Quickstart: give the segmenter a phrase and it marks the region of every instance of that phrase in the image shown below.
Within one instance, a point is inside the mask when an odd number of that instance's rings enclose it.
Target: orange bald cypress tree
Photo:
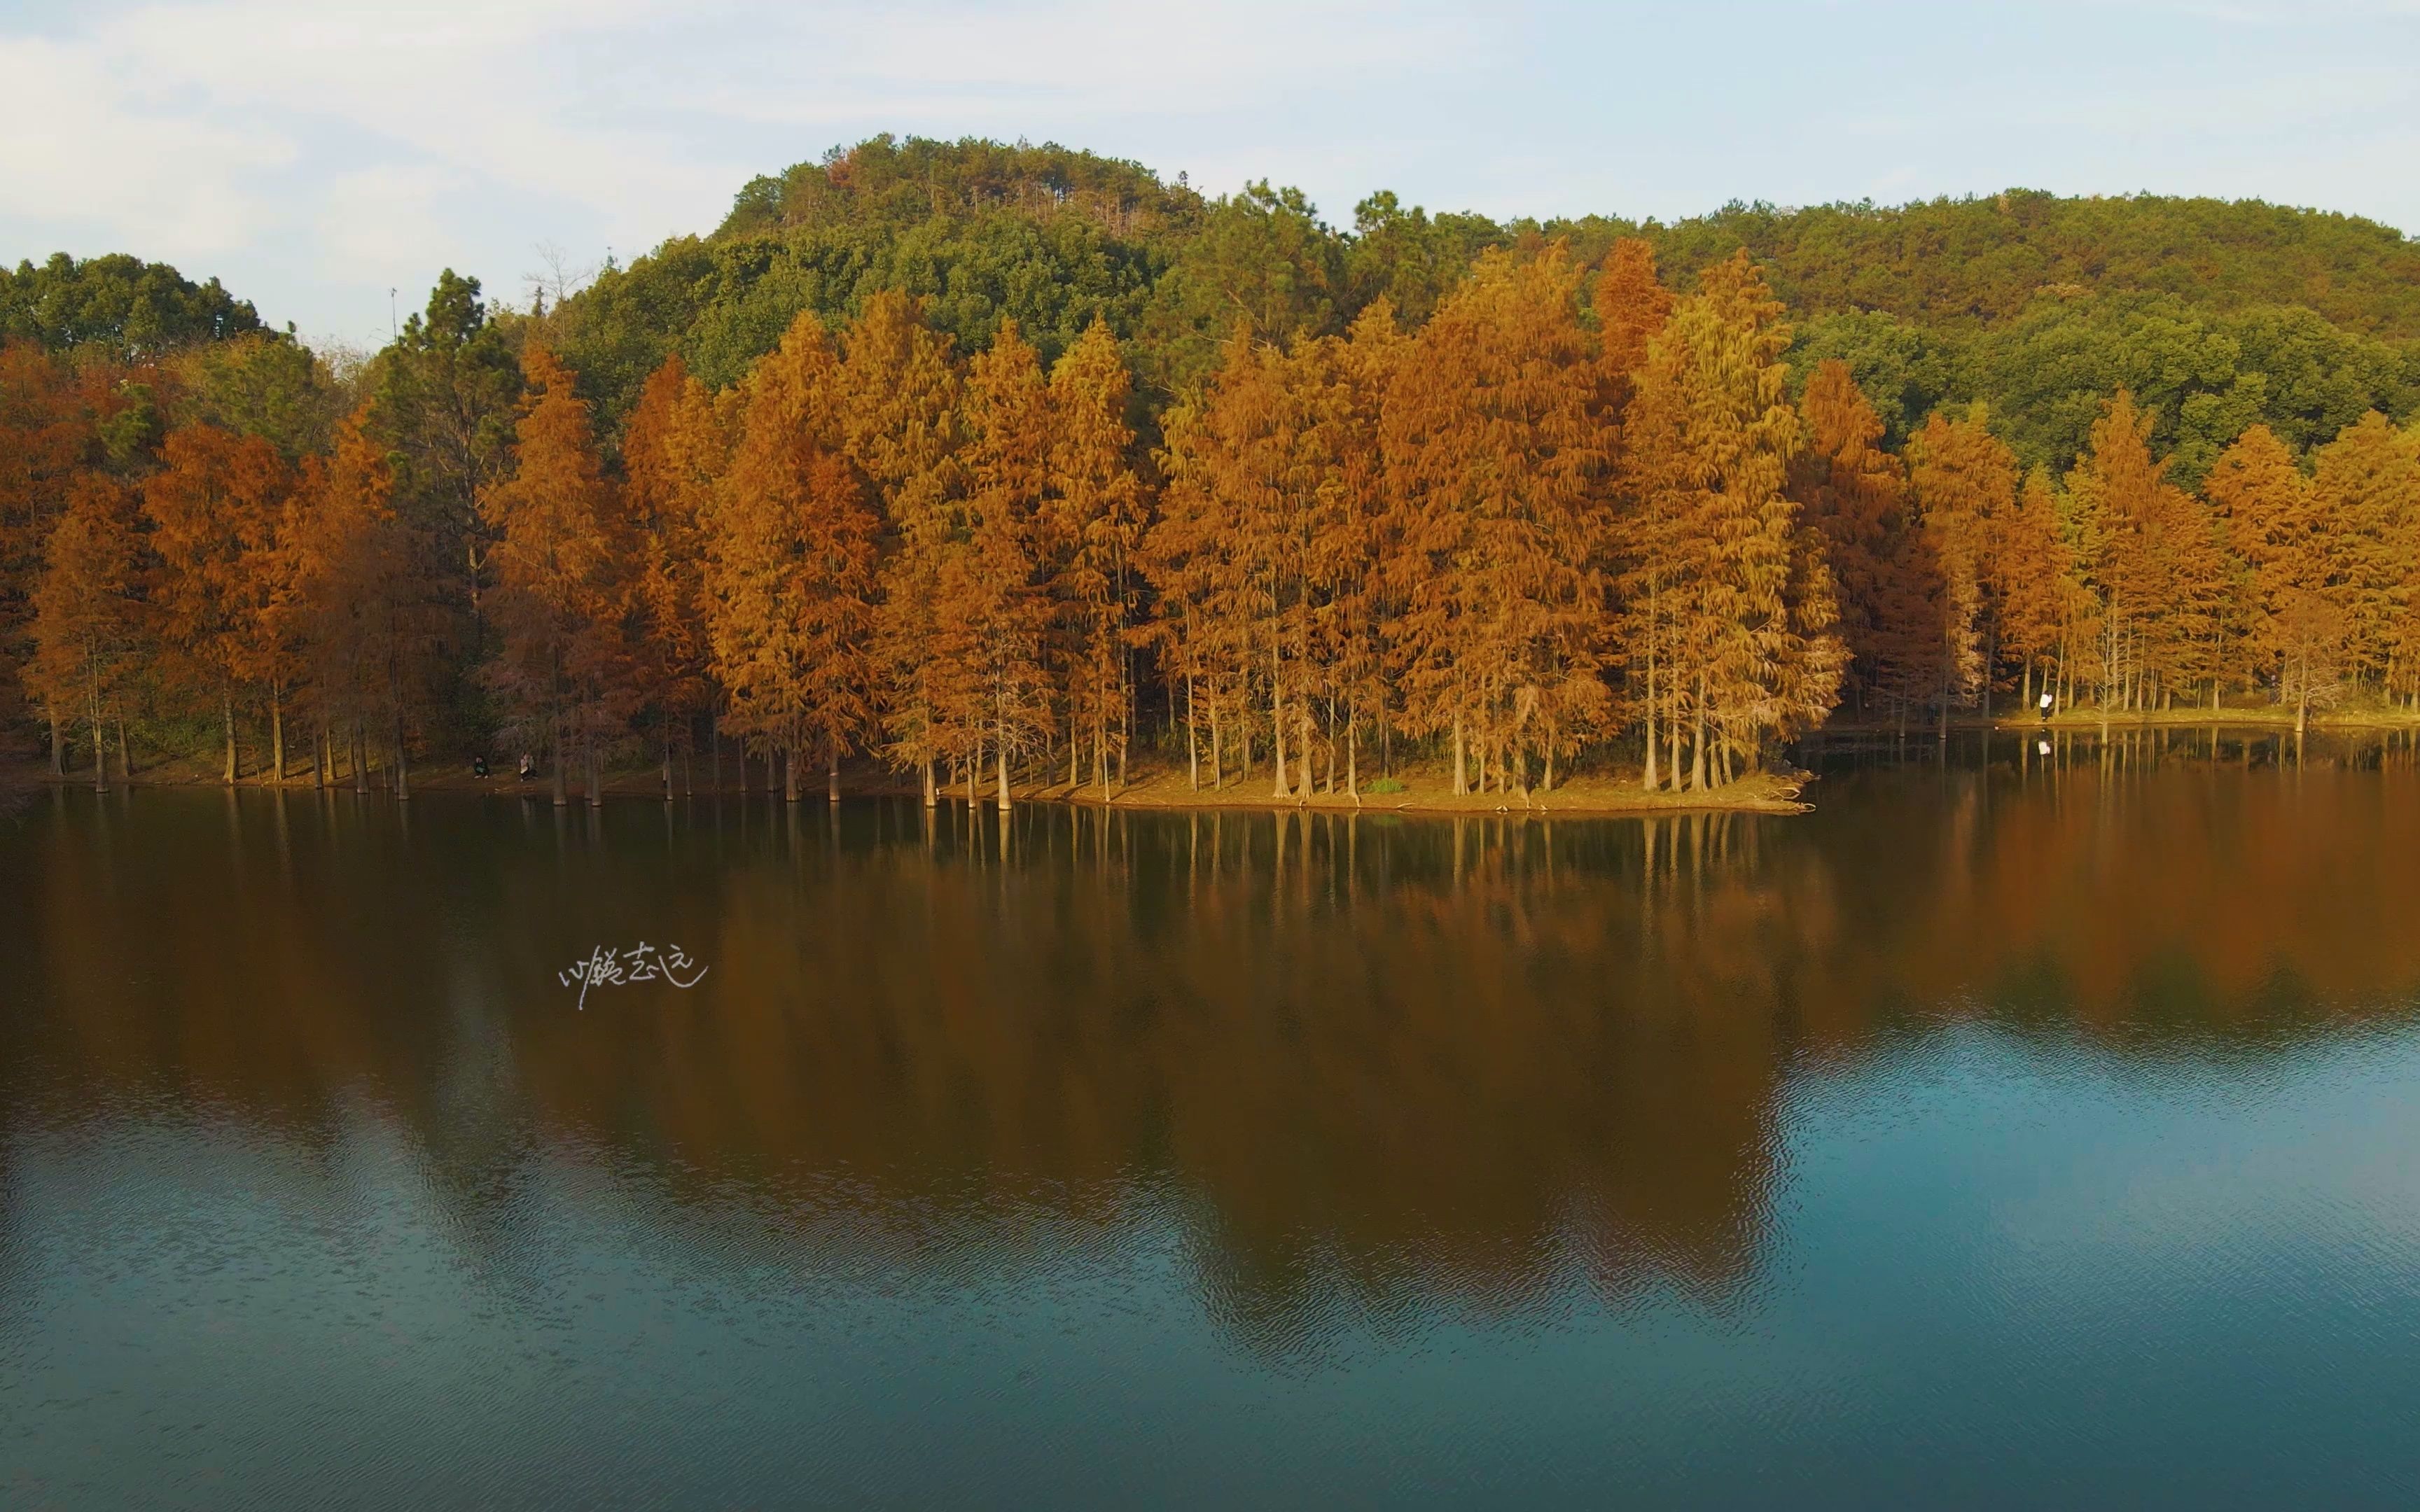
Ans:
[[[1908,529],[1906,470],[1901,458],[1882,449],[1883,424],[1842,362],[1828,360],[1818,364],[1808,379],[1800,408],[1807,446],[1792,467],[1791,489],[1807,522],[1821,536],[1838,598],[1840,636],[1851,656],[1848,683],[1860,698],[1878,685],[1892,649],[1888,640],[1912,604],[1899,537]]]
[[[1626,429],[1625,453],[1644,511],[1662,524],[1637,547],[1648,555],[1631,573],[1668,583],[1672,690],[1665,710],[1671,733],[1673,780],[1683,782],[1680,749],[1684,733],[1691,750],[1684,785],[1702,790],[1757,759],[1764,742],[1821,721],[1836,698],[1846,650],[1832,630],[1838,608],[1819,535],[1803,522],[1786,484],[1802,442],[1798,413],[1787,403],[1781,354],[1789,337],[1776,302],[1744,253],[1704,271],[1699,293],[1679,301],[1664,332],[1653,340]]]
[[[543,740],[551,751],[555,801],[566,802],[563,773],[569,753],[578,752],[589,803],[601,804],[601,757],[622,733],[633,703],[631,625],[637,543],[597,455],[586,403],[574,393],[574,376],[549,350],[534,342],[522,355],[528,388],[516,426],[512,472],[481,497],[482,517],[497,540],[489,556],[495,573],[494,611],[502,644],[487,673],[506,712],[506,733],[519,741]]]
[[[30,341],[0,341],[0,720],[10,718],[20,687],[19,670],[32,653],[33,592],[41,573],[43,550],[93,440],[90,420],[64,366]],[[54,720],[54,770],[59,759],[57,726]]]
[[[2014,504],[2017,474],[2015,455],[1990,432],[1987,415],[1978,404],[1957,420],[1934,412],[1910,444],[1909,480],[1916,517],[1939,581],[1940,684],[1936,691],[1940,736],[1946,740],[1950,708],[1987,704],[1996,654],[1996,632],[1987,589],[1991,534]]]
[[[2091,430],[2089,447],[2068,478],[2082,526],[2082,565],[2097,604],[2100,631],[2102,708],[2105,718],[2113,711],[2133,712],[2171,696],[2178,684],[2197,674],[2214,637],[2216,612],[2226,583],[2218,563],[2212,519],[2196,501],[2165,480],[2166,459],[2154,460],[2149,448],[2154,417],[2137,409],[2130,393],[2120,389]]]
[[[944,654],[962,669],[970,702],[946,710],[954,733],[949,745],[965,772],[969,803],[974,805],[988,754],[1000,812],[1010,811],[1012,769],[1035,749],[1047,750],[1052,724],[1051,689],[1045,658],[1052,608],[1036,544],[1050,482],[1051,393],[1037,354],[1008,320],[986,350],[972,360],[963,392],[961,471],[965,488],[966,547],[945,559],[939,592],[950,611],[943,616]]]
[[[1659,281],[1652,245],[1635,237],[1615,239],[1603,261],[1593,290],[1592,309],[1597,320],[1601,362],[1606,382],[1605,419],[1617,426],[1637,387],[1637,376],[1646,363],[1649,345],[1669,319],[1675,295]]]
[[[2373,410],[2345,429],[2313,456],[2313,486],[2327,551],[2332,597],[2344,616],[2350,674],[2357,681],[2398,692],[2410,691],[2420,664],[2420,640],[2412,619],[2413,565],[2420,554],[2420,427],[2400,429]]]
[[[333,770],[338,732],[345,733],[349,771],[356,792],[366,792],[368,725],[376,717],[400,745],[442,610],[426,601],[411,567],[423,557],[393,504],[395,476],[385,453],[369,439],[366,409],[340,423],[327,459],[314,459],[302,482],[290,537],[293,592],[302,609],[301,654],[318,701],[325,762]]]
[[[2219,458],[2203,483],[2204,494],[2226,527],[2228,541],[2249,571],[2249,641],[2273,670],[2279,700],[2294,707],[2298,731],[2305,726],[2311,707],[2334,702],[2346,622],[2342,605],[2331,592],[2329,544],[2322,531],[2315,488],[2285,444],[2264,424],[2249,427]]]
[[[1596,569],[1606,540],[1601,491],[1608,456],[1597,417],[1598,357],[1577,318],[1578,275],[1558,246],[1525,263],[1491,253],[1397,362],[1380,424],[1391,512],[1388,579],[1398,608],[1388,628],[1406,723],[1420,733],[1450,733],[1456,794],[1471,789],[1470,756],[1478,756],[1477,787],[1528,793],[1528,756],[1539,748],[1546,692],[1573,680],[1595,679],[1604,586]]]
[[[875,660],[882,671],[883,720],[893,763],[919,770],[927,806],[938,801],[937,765],[954,752],[950,721],[966,709],[971,697],[964,657],[946,654],[944,579],[948,563],[968,548],[955,455],[961,442],[960,375],[948,337],[925,325],[920,301],[888,290],[875,297],[843,339],[838,413],[844,445],[864,477],[883,517],[887,545],[875,627]]]
[[[1238,323],[1202,391],[1182,400],[1162,417],[1163,446],[1157,461],[1165,480],[1158,517],[1145,539],[1142,561],[1160,605],[1157,635],[1165,667],[1184,683],[1190,782],[1199,788],[1205,744],[1213,790],[1224,787],[1226,741],[1249,716],[1259,661],[1252,648],[1269,634],[1264,593],[1255,591],[1254,554],[1258,543],[1242,527],[1268,468],[1251,458],[1273,402],[1264,391],[1270,377],[1247,326]]]
[[[825,758],[830,800],[839,801],[839,760],[875,727],[872,640],[878,520],[867,504],[861,476],[842,449],[837,416],[837,358],[812,312],[800,314],[776,350],[761,361],[747,381],[739,439],[715,493],[703,575],[714,671],[729,694],[732,727],[783,762],[785,798],[798,798],[796,762],[803,752]]]
[[[234,706],[258,664],[258,641],[265,608],[261,580],[246,555],[271,538],[289,478],[282,460],[266,441],[198,424],[170,433],[163,447],[163,467],[146,481],[142,496],[158,568],[150,593],[171,676],[194,702],[217,703],[225,739],[223,780],[231,786],[240,775]]]
[[[626,428],[622,447],[627,514],[639,537],[637,596],[639,632],[634,645],[638,681],[659,723],[666,796],[672,789],[672,761],[676,746],[686,754],[698,715],[713,716],[701,571],[705,550],[704,523],[717,480],[727,464],[731,444],[723,414],[711,394],[675,353],[650,376]]]
[[[2024,709],[2036,709],[2036,684],[2049,690],[2075,622],[2077,587],[2073,578],[2073,558],[2058,517],[2057,502],[2047,470],[2037,467],[2027,474],[2014,501],[1991,532],[1987,572],[1997,612],[1995,623],[2002,653],[2016,657],[2021,669],[2020,696]]]
[[[1638,239],[1620,239],[1608,252],[1594,293],[1604,374],[1603,412],[1612,434],[1619,511],[1613,523],[1614,552],[1622,568],[1615,580],[1624,603],[1618,619],[1629,662],[1629,687],[1643,733],[1642,783],[1651,789],[1661,788],[1666,775],[1660,764],[1666,713],[1672,703],[1672,672],[1667,579],[1674,567],[1669,558],[1673,522],[1661,513],[1668,496],[1640,486],[1644,475],[1628,444],[1630,413],[1653,342],[1668,323],[1675,297],[1658,279],[1652,248]]]
[[[1056,616],[1055,649],[1069,733],[1071,786],[1080,780],[1078,748],[1089,734],[1102,796],[1109,796],[1112,749],[1121,783],[1125,775],[1133,704],[1128,651],[1138,578],[1132,562],[1147,523],[1144,494],[1129,460],[1134,437],[1125,416],[1132,379],[1108,324],[1098,316],[1051,368],[1050,491],[1040,517]]]
[[[34,654],[24,671],[29,688],[50,709],[74,711],[90,732],[95,789],[107,787],[105,731],[109,720],[123,717],[117,702],[127,675],[141,651],[140,547],[132,500],[124,487],[105,475],[84,471],[68,487],[66,507],[54,523],[46,545],[45,564],[32,595]]]

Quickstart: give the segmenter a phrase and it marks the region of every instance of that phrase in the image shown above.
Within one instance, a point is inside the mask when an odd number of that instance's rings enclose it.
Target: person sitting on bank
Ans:
[[[535,766],[532,755],[526,752],[520,755],[519,763],[519,779],[524,783],[533,780],[536,774]]]
[[[483,754],[474,756],[473,776],[479,779],[487,779],[489,775],[489,766]]]

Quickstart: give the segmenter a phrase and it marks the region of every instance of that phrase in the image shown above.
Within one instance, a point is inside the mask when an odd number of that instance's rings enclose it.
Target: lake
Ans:
[[[2401,736],[2333,746],[2186,732],[2119,741],[1826,750],[1807,816],[1523,821],[1019,809],[1011,820],[908,803],[626,802],[566,812],[504,797],[157,790],[43,793],[0,829],[0,1495],[7,1505],[976,1505],[2411,1506],[2420,1475],[2420,771]]]

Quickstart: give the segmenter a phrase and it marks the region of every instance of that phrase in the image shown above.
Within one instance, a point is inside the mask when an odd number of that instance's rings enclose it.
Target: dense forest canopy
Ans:
[[[2122,714],[2231,696],[2293,706],[2420,698],[2420,246],[2369,222],[2254,203],[2009,193],[1902,207],[1731,208],[1671,224],[1608,218],[1501,223],[1369,195],[1343,227],[1266,181],[1215,198],[1134,163],[1059,147],[881,137],[745,186],[725,223],[516,309],[450,270],[384,351],[332,364],[220,289],[123,255],[0,270],[0,638],[10,723],[132,747],[221,741],[232,780],[243,729],[263,728],[282,778],[288,716],[306,720],[315,769],[405,771],[410,753],[511,741],[543,750],[559,784],[642,744],[664,757],[730,736],[783,766],[869,757],[967,786],[1047,771],[1109,789],[1134,749],[1178,753],[1214,786],[1266,759],[1280,793],[1357,785],[1368,755],[1450,758],[1455,790],[1526,791],[1580,764],[1633,762],[1649,786],[1717,784],[1835,710],[1909,720],[2036,694]]]
[[[130,362],[263,329],[253,304],[233,298],[215,278],[198,286],[170,266],[116,254],[79,261],[61,252],[39,266],[22,260],[13,272],[0,264],[0,340],[23,339],[54,350],[87,347]]]
[[[2399,418],[2420,404],[2420,247],[2392,229],[2352,217],[2246,202],[2143,196],[2077,199],[2024,191],[1885,208],[1863,203],[1792,209],[1740,205],[1670,224],[1602,216],[1499,224],[1473,214],[1432,215],[1381,191],[1358,204],[1349,229],[1326,223],[1299,194],[1261,184],[1214,201],[1133,163],[1060,148],[880,138],[748,185],[722,227],[605,272],[567,311],[562,347],[610,416],[626,412],[644,374],[674,350],[710,382],[730,382],[805,308],[842,322],[882,288],[924,296],[963,350],[978,347],[1008,317],[1050,358],[1097,312],[1125,343],[1155,408],[1200,378],[1238,314],[1267,338],[1338,334],[1382,295],[1409,324],[1421,324],[1483,251],[1566,240],[1575,260],[1592,264],[1621,236],[1645,239],[1667,269],[1698,269],[1746,248],[1794,322],[1796,371],[1825,356],[1845,360],[1899,444],[1931,409],[1986,400],[2026,464],[2071,465],[2100,399],[2126,385],[2157,414],[2156,437],[2195,477],[2249,414],[2307,446],[2373,407]]]

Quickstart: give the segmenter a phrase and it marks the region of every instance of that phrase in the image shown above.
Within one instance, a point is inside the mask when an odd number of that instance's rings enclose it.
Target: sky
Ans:
[[[2420,0],[2047,0],[2043,3],[1598,3],[1323,0],[1053,0],[980,5],[955,0],[448,0],[380,7],[320,0],[0,3],[0,259],[128,252],[211,276],[312,342],[375,347],[446,266],[480,277],[493,298],[526,303],[535,278],[640,254],[670,236],[712,229],[745,181],[877,132],[1052,141],[1133,160],[1217,193],[1262,177],[1300,187],[1338,224],[1371,190],[1391,188],[1408,204],[1512,217],[1604,212],[1673,219],[1740,200],[1895,202],[2021,186],[2068,193],[2171,193],[2246,197],[2347,211],[2420,233]]]

